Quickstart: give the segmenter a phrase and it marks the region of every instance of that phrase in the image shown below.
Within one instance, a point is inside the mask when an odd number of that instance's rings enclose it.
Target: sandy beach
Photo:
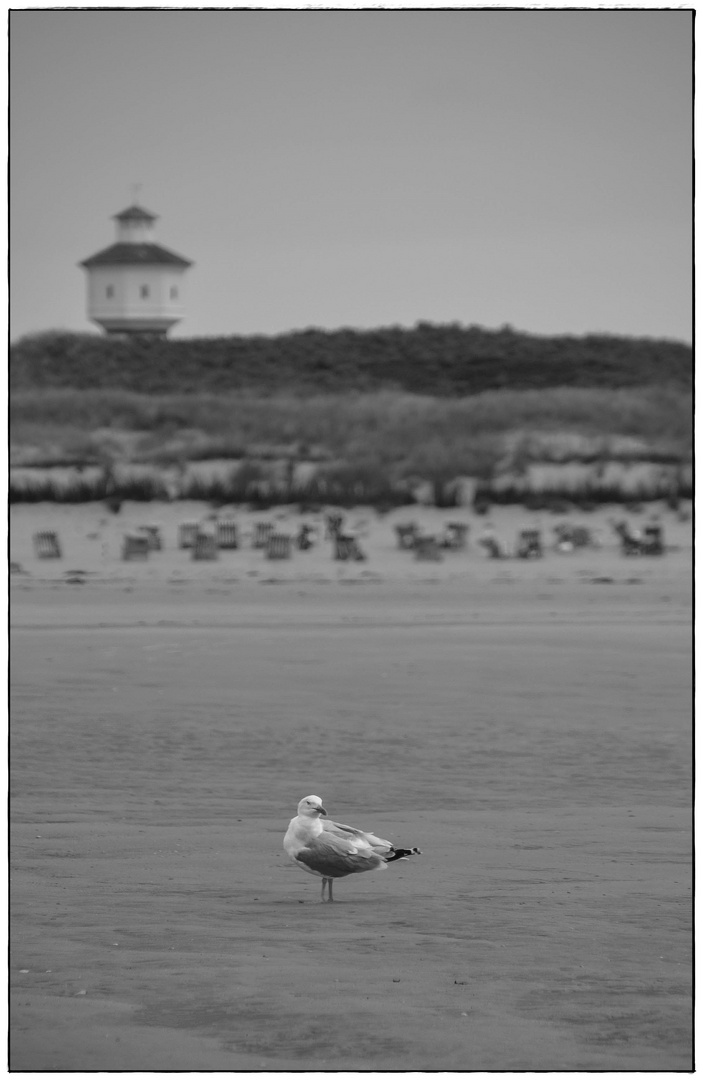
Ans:
[[[514,1071],[683,1071],[692,1069],[691,938],[691,524],[658,505],[669,551],[660,558],[624,558],[608,524],[613,508],[568,517],[599,532],[601,547],[533,560],[486,560],[476,542],[483,521],[465,509],[403,508],[383,517],[364,509],[346,514],[367,557],[363,562],[336,563],[327,540],[286,560],[269,560],[249,542],[256,520],[275,520],[277,531],[295,533],[302,519],[293,510],[237,515],[245,545],[201,563],[177,546],[178,524],[206,516],[206,506],[125,504],[116,516],[99,506],[15,506],[11,513],[11,896],[11,1069],[18,1071]],[[336,883],[334,904],[320,904],[318,882],[287,862],[281,840],[300,797],[319,793],[333,817],[422,850],[423,856]],[[430,533],[449,520],[470,524],[468,548],[426,563],[397,548],[393,525],[414,519]],[[508,548],[524,526],[540,526],[547,541],[560,518],[504,507],[490,516]],[[123,534],[145,524],[159,525],[165,548],[141,562],[120,559]],[[31,539],[41,529],[59,533],[64,557],[38,560]]]

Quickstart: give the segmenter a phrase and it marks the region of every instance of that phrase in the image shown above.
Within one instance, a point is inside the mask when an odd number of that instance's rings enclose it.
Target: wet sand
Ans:
[[[691,526],[668,524],[677,550],[660,559],[622,559],[615,547],[530,562],[487,563],[474,548],[426,565],[395,549],[390,521],[370,521],[366,535],[369,561],[339,566],[323,548],[278,565],[249,550],[197,565],[173,546],[143,564],[121,563],[113,551],[118,531],[130,515],[153,519],[154,508],[129,508],[121,523],[95,526],[96,509],[59,508],[62,536],[76,546],[60,563],[34,561],[27,538],[51,510],[27,506],[12,512],[12,556],[29,572],[13,576],[11,590],[11,1066],[14,1070],[247,1071],[687,1070],[691,1068]],[[423,856],[336,883],[334,904],[320,904],[318,882],[287,862],[281,839],[300,796],[319,793],[333,817],[422,850]],[[90,572],[81,586],[63,580],[73,561]]]

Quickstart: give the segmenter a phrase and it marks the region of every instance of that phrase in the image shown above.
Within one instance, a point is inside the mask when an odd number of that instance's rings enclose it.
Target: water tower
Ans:
[[[117,224],[116,242],[80,263],[87,273],[87,298],[88,316],[109,334],[165,336],[170,328],[183,317],[183,277],[191,262],[154,242],[153,229],[156,216],[135,203],[113,217]]]

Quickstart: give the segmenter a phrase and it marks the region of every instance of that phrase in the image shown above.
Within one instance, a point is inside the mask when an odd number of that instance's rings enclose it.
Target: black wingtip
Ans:
[[[414,847],[410,849],[404,849],[400,848],[394,849],[391,855],[386,858],[387,862],[395,861],[401,859],[405,859],[415,854],[422,854],[419,848]]]

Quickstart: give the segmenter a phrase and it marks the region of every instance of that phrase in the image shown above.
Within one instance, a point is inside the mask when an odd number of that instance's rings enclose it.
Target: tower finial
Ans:
[[[139,194],[142,187],[141,183],[138,182],[131,185],[132,191],[132,200],[134,205],[138,205],[139,199]]]

